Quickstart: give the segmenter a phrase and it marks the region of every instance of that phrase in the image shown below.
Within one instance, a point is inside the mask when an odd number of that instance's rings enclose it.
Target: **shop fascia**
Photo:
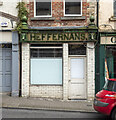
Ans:
[[[61,42],[69,42],[76,41],[80,42],[78,41],[82,42],[83,41],[90,42],[94,41],[94,43],[97,39],[97,29],[95,28],[93,29],[88,29],[90,30],[86,29],[82,30],[83,29],[79,30],[81,29],[71,30],[50,30],[50,29],[46,31],[47,30],[41,30],[43,31],[39,30],[35,29],[36,30],[28,29],[28,31],[26,30],[22,30],[21,34],[20,35],[20,42],[37,42],[44,41],[48,42],[52,41]]]
[[[116,32],[108,33],[109,32],[104,33],[106,32],[102,33],[103,32],[100,33],[101,39],[100,37],[101,40],[100,41],[101,45],[116,45]]]

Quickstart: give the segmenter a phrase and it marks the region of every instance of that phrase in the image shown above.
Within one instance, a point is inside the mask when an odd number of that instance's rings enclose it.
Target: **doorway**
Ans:
[[[69,99],[86,99],[86,57],[70,57],[69,60]]]

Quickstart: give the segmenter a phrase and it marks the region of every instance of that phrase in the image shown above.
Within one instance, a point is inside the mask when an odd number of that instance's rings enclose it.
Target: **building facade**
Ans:
[[[29,13],[28,20],[28,28],[26,28],[26,22],[25,18],[21,19],[26,29],[22,29],[20,36],[21,50],[21,88],[23,97],[39,97],[56,98],[65,100],[76,99],[85,99],[89,100],[94,98],[95,88],[95,44],[97,41],[97,27],[95,26],[93,17],[91,17],[91,24],[89,21],[90,16],[94,13],[96,13],[96,2],[89,2],[85,0],[84,1],[80,0],[81,1],[73,0],[75,1],[63,0],[47,0],[43,1],[39,0],[35,0],[31,1],[28,1],[26,5],[27,9]],[[93,15],[96,17],[96,14]]]
[[[18,56],[13,57],[18,53],[18,49],[16,50],[14,50],[14,46],[17,47],[18,45],[18,40],[15,35],[14,37],[12,34],[12,29],[13,31],[16,25],[17,19],[17,11],[16,7],[19,0],[10,1],[4,0],[0,0],[0,93],[8,93],[14,95],[16,92],[18,96],[19,88],[19,84],[18,86],[17,81],[19,81],[18,75],[17,71],[19,71],[17,67],[17,62]],[[17,75],[17,78],[14,78],[14,76],[16,77]],[[14,41],[11,40],[14,38]],[[14,68],[14,64],[16,65]],[[18,37],[18,34],[17,35]],[[14,71],[16,72],[13,72]],[[15,88],[17,89],[14,89]]]
[[[99,45],[96,50],[96,92],[103,88],[104,82],[105,84],[106,71],[107,71],[109,75],[108,77],[111,78],[116,78],[116,1],[114,0],[109,0],[111,1],[105,0],[99,0],[99,32]],[[105,67],[106,66],[108,67]]]

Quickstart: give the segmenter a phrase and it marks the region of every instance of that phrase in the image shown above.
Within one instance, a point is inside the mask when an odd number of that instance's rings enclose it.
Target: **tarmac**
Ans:
[[[93,107],[93,101],[81,100],[70,100],[66,101],[58,99],[42,98],[37,98],[27,97],[29,98],[21,97],[14,97],[7,95],[2,95],[2,108],[9,108],[24,109],[45,110],[61,111],[71,111],[86,112],[96,112]]]

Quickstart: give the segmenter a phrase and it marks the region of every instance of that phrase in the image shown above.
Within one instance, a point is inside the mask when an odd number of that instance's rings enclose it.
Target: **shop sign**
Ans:
[[[116,37],[112,37],[111,40],[112,43],[116,43]]]
[[[79,33],[75,32],[73,33],[28,33],[28,35],[26,36],[28,36],[27,40],[30,41],[83,41],[92,40],[96,40],[96,33],[89,33],[91,34],[85,33]]]
[[[111,45],[116,44],[116,37],[115,36],[113,37],[101,37],[101,42],[99,43],[104,44],[113,44]]]
[[[1,22],[1,27],[7,27],[8,26],[8,22]]]

